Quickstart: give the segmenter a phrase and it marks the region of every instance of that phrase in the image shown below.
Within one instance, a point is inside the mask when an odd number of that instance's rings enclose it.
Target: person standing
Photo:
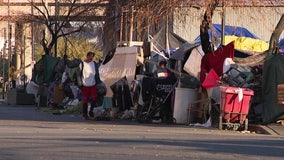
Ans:
[[[169,70],[166,66],[167,65],[167,61],[162,60],[162,61],[159,62],[157,70],[154,72],[154,78],[158,78],[162,79],[165,78],[173,78],[175,77],[174,73]]]
[[[85,60],[81,62],[80,66],[81,72],[81,82],[78,83],[81,89],[82,98],[81,99],[83,105],[82,110],[83,117],[87,120],[90,119],[94,118],[94,114],[93,111],[95,107],[97,107],[96,101],[97,99],[97,90],[96,85],[100,83],[101,83],[98,67],[100,66],[93,60],[95,53],[93,52],[88,52]],[[88,104],[90,101],[90,109],[88,113]]]
[[[176,83],[176,79],[175,74],[166,67],[167,63],[167,61],[160,61],[157,69],[154,73],[155,82],[154,83],[156,90],[156,96],[163,99],[163,103],[161,104],[160,105],[160,117],[161,119],[157,121],[157,122],[161,120],[162,122],[169,123],[173,123],[173,117],[171,103],[172,103],[171,99],[172,93],[172,88],[175,83]]]

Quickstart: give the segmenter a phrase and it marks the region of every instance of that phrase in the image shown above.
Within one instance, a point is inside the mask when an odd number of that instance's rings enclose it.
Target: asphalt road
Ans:
[[[205,128],[191,127],[183,125],[148,124],[138,123],[134,121],[124,121],[120,120],[112,121],[84,121],[80,115],[55,115],[48,113],[38,112],[34,106],[9,106],[4,104],[0,104],[0,160],[83,160],[87,159],[122,160],[132,160],[137,159],[142,160],[146,159],[150,160],[161,160],[198,159],[202,160],[227,159],[283,159],[284,155],[284,137],[280,136],[219,130],[214,128]]]

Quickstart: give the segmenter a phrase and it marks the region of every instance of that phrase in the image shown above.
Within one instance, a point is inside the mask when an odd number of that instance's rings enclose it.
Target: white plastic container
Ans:
[[[188,104],[194,101],[198,100],[199,96],[199,94],[196,89],[182,88],[175,88],[175,94],[174,107],[173,116],[175,119],[177,124],[186,124],[187,122],[187,110]]]

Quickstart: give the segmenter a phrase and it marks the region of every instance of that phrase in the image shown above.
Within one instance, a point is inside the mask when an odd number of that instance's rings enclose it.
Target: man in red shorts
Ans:
[[[101,83],[98,67],[100,66],[93,60],[95,53],[93,52],[88,52],[86,56],[86,59],[80,64],[81,74],[81,84],[79,84],[81,88],[82,98],[81,100],[83,104],[82,112],[83,116],[86,120],[94,118],[94,114],[93,111],[95,107],[97,107],[96,101],[97,99],[97,92],[96,85],[100,83]],[[88,102],[90,102],[91,106],[88,114]]]

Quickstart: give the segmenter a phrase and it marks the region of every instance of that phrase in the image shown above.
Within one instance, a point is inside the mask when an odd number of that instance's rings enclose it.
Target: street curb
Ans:
[[[249,125],[249,130],[253,132],[255,132],[259,134],[263,134],[274,135],[279,135],[277,132],[270,128],[264,125]]]

